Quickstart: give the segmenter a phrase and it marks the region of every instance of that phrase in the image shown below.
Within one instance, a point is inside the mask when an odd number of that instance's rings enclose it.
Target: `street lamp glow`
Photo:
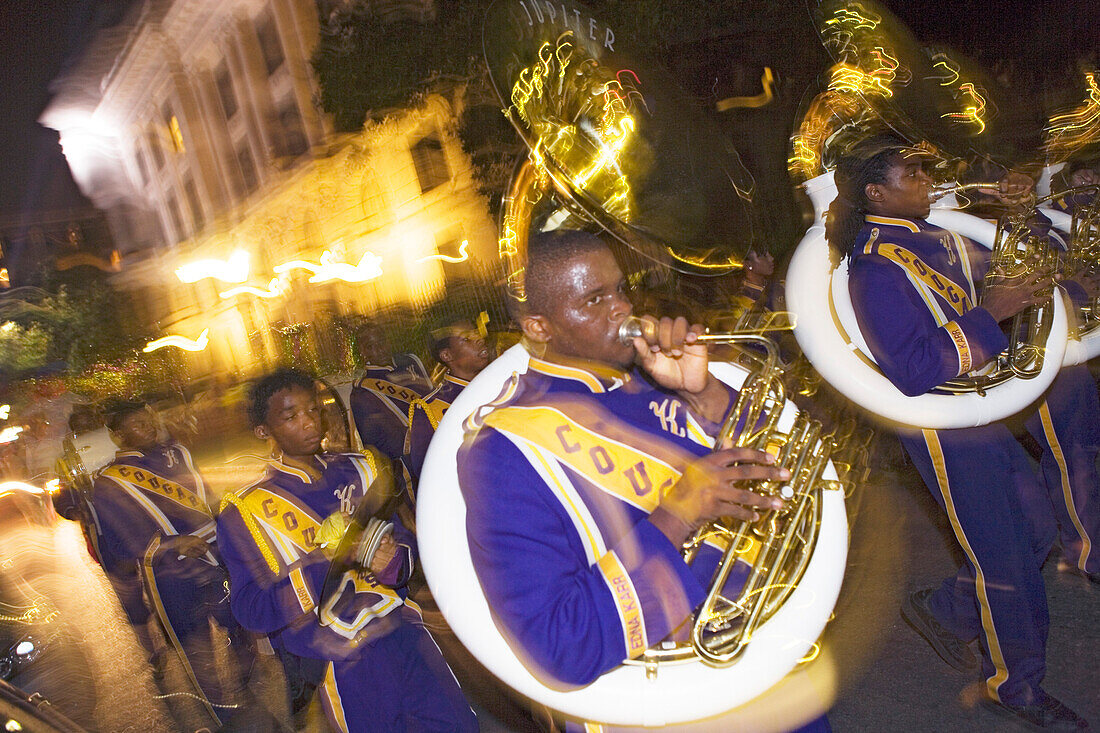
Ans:
[[[248,252],[237,248],[227,260],[209,259],[198,260],[184,265],[176,269],[175,273],[182,282],[191,283],[207,278],[212,278],[231,283],[244,283],[248,278],[250,265]]]

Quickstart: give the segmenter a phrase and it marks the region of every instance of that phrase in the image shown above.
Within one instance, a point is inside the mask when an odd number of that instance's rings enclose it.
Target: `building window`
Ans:
[[[230,121],[238,109],[238,104],[236,95],[233,88],[232,79],[227,65],[224,61],[219,64],[215,74],[215,81],[218,93],[226,121]]]
[[[147,136],[148,146],[151,152],[157,170],[163,169],[165,162],[165,158],[159,137],[155,131],[148,131]]]
[[[146,159],[140,147],[135,150],[135,161],[139,173],[141,185],[145,185],[149,184],[150,176]]]
[[[243,185],[243,189],[242,193],[245,197],[255,191],[258,185],[258,178],[256,166],[250,149],[246,141],[237,148],[236,155],[241,175],[241,181]]]
[[[183,138],[178,119],[175,115],[170,104],[166,102],[162,109],[162,114],[167,134],[167,138],[171,141],[172,147],[176,153],[180,153],[184,152],[184,147]]]
[[[269,10],[259,17],[257,21],[257,34],[267,73],[270,77],[283,63],[285,58],[274,17]]]
[[[197,190],[193,179],[187,178],[184,183],[183,189],[188,202],[191,213],[193,228],[195,232],[201,231],[205,223],[204,216]]]
[[[284,102],[280,107],[278,112],[280,125],[282,132],[282,149],[279,153],[284,156],[296,157],[308,151],[308,143],[304,131],[301,117],[298,106],[292,94]]]
[[[183,223],[180,208],[177,200],[175,196],[171,195],[168,200],[167,206],[173,229],[176,235],[177,241],[181,240],[185,238],[184,234]]]
[[[417,141],[412,147],[411,152],[417,176],[422,193],[426,193],[432,189],[450,180],[450,174],[446,161],[441,141],[437,133],[433,132]]]

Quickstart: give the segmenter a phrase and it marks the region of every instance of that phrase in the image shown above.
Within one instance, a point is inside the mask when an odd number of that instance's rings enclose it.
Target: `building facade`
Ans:
[[[208,345],[188,356],[192,372],[247,371],[278,358],[277,329],[429,298],[473,259],[495,259],[496,233],[484,199],[477,194],[468,161],[454,133],[454,102],[447,94],[429,95],[420,105],[368,123],[360,133],[339,136],[315,102],[319,95],[309,61],[319,37],[319,20],[327,4],[313,0],[146,0],[120,25],[99,32],[82,57],[54,82],[54,98],[41,117],[42,124],[57,130],[73,175],[84,194],[107,215],[122,262],[114,282],[131,297],[134,314],[155,336],[176,335]],[[210,275],[185,283],[176,271],[202,260],[220,261],[197,267]],[[432,3],[390,3],[396,13],[430,13]]]

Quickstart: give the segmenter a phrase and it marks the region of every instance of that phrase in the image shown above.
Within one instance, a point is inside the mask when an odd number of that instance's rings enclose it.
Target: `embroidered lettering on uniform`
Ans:
[[[948,259],[948,263],[951,265],[955,265],[957,258],[950,235],[944,235],[940,240],[941,245],[942,245],[947,253]]]
[[[686,428],[678,425],[676,419],[681,403],[677,400],[666,398],[660,404],[655,401],[650,401],[649,408],[659,420],[663,430],[679,437],[686,437]]]
[[[315,518],[307,508],[298,505],[286,498],[261,487],[256,487],[239,500],[257,520],[270,530],[290,541],[305,554],[317,548],[316,538],[321,522]]]
[[[911,252],[897,245],[888,243],[881,243],[877,248],[877,253],[894,262],[921,282],[935,291],[948,302],[959,316],[972,308],[970,299],[966,292],[942,273],[936,271]]]
[[[944,326],[953,341],[959,355],[960,365],[960,374],[964,374],[970,371],[972,367],[972,357],[968,341],[962,329],[957,322],[951,321]]]
[[[509,434],[519,440],[549,451],[560,461],[599,488],[647,511],[653,511],[664,493],[681,476],[682,470],[640,450],[601,435],[574,421],[558,410],[548,407],[512,407],[495,410],[485,418],[485,424]]]
[[[182,485],[151,472],[138,470],[122,465],[113,465],[103,470],[102,475],[109,477],[144,491],[158,495],[193,510],[209,514],[209,509],[201,498]]]
[[[635,589],[631,580],[615,554],[612,552],[605,555],[598,561],[598,565],[614,597],[622,625],[628,658],[632,658],[642,653],[648,646],[642,613]]]
[[[365,388],[372,392],[388,398],[392,397],[407,403],[420,399],[420,395],[414,391],[387,381],[380,379],[363,379],[360,384]]]

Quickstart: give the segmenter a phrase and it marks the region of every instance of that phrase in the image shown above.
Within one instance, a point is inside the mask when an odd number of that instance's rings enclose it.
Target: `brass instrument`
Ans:
[[[756,345],[765,354],[748,356],[752,369],[713,361],[712,372],[742,392],[723,430],[740,444],[772,452],[797,478],[760,485],[754,489],[791,497],[786,507],[752,523],[716,523],[691,539],[684,551],[690,560],[705,541],[727,542],[704,612],[695,619],[692,642],[658,641],[636,659],[610,671],[585,688],[561,691],[534,676],[494,623],[476,580],[460,520],[465,510],[458,487],[452,449],[461,442],[462,420],[501,394],[502,380],[526,369],[527,351],[514,346],[473,380],[440,423],[426,461],[417,518],[424,570],[437,602],[461,641],[498,677],[522,693],[571,716],[618,725],[659,725],[694,720],[729,711],[766,691],[812,653],[838,596],[848,547],[843,491],[832,491],[831,445],[818,424],[798,412],[782,384],[777,348],[765,335],[710,333],[703,341]],[[702,116],[689,114],[691,103],[666,74],[632,53],[626,40],[580,5],[555,3],[554,10],[510,3],[494,5],[486,22],[485,53],[491,79],[509,119],[529,148],[529,158],[516,173],[502,213],[500,247],[510,294],[522,302],[527,233],[595,224],[621,244],[620,252],[641,254],[657,265],[694,273],[719,274],[738,268],[752,245],[752,180],[722,134]],[[722,585],[750,549],[759,560],[744,593],[727,598]],[[751,325],[762,332],[790,323],[782,315],[778,322]],[[620,338],[632,338],[641,321],[630,319]],[[591,18],[578,33],[570,18]]]
[[[935,188],[932,191],[930,195],[930,201],[934,202],[949,195],[978,190],[997,190],[999,186],[999,182],[974,182],[976,183],[958,184]]]
[[[708,664],[719,666],[731,664],[743,654],[756,630],[784,603],[798,583],[813,552],[821,517],[821,492],[842,488],[839,481],[822,481],[822,473],[836,445],[829,435],[822,435],[822,424],[800,411],[788,429],[779,429],[779,420],[787,400],[776,344],[759,334],[735,333],[708,333],[697,340],[748,345],[764,350],[759,367],[747,376],[715,440],[716,449],[727,444],[768,452],[776,457],[776,465],[792,472],[787,482],[765,481],[754,482],[752,491],[784,500],[782,509],[763,512],[757,521],[714,521],[699,529],[684,544],[681,550],[686,562],[692,562],[699,548],[708,541],[725,547],[711,582],[707,598],[695,615],[690,643],[664,644],[649,648],[635,663],[645,664],[650,675],[656,675],[658,664],[697,656]],[[750,572],[735,598],[726,597],[724,587],[737,561],[754,551]],[[620,340],[629,343],[650,323],[631,316],[620,327]]]

